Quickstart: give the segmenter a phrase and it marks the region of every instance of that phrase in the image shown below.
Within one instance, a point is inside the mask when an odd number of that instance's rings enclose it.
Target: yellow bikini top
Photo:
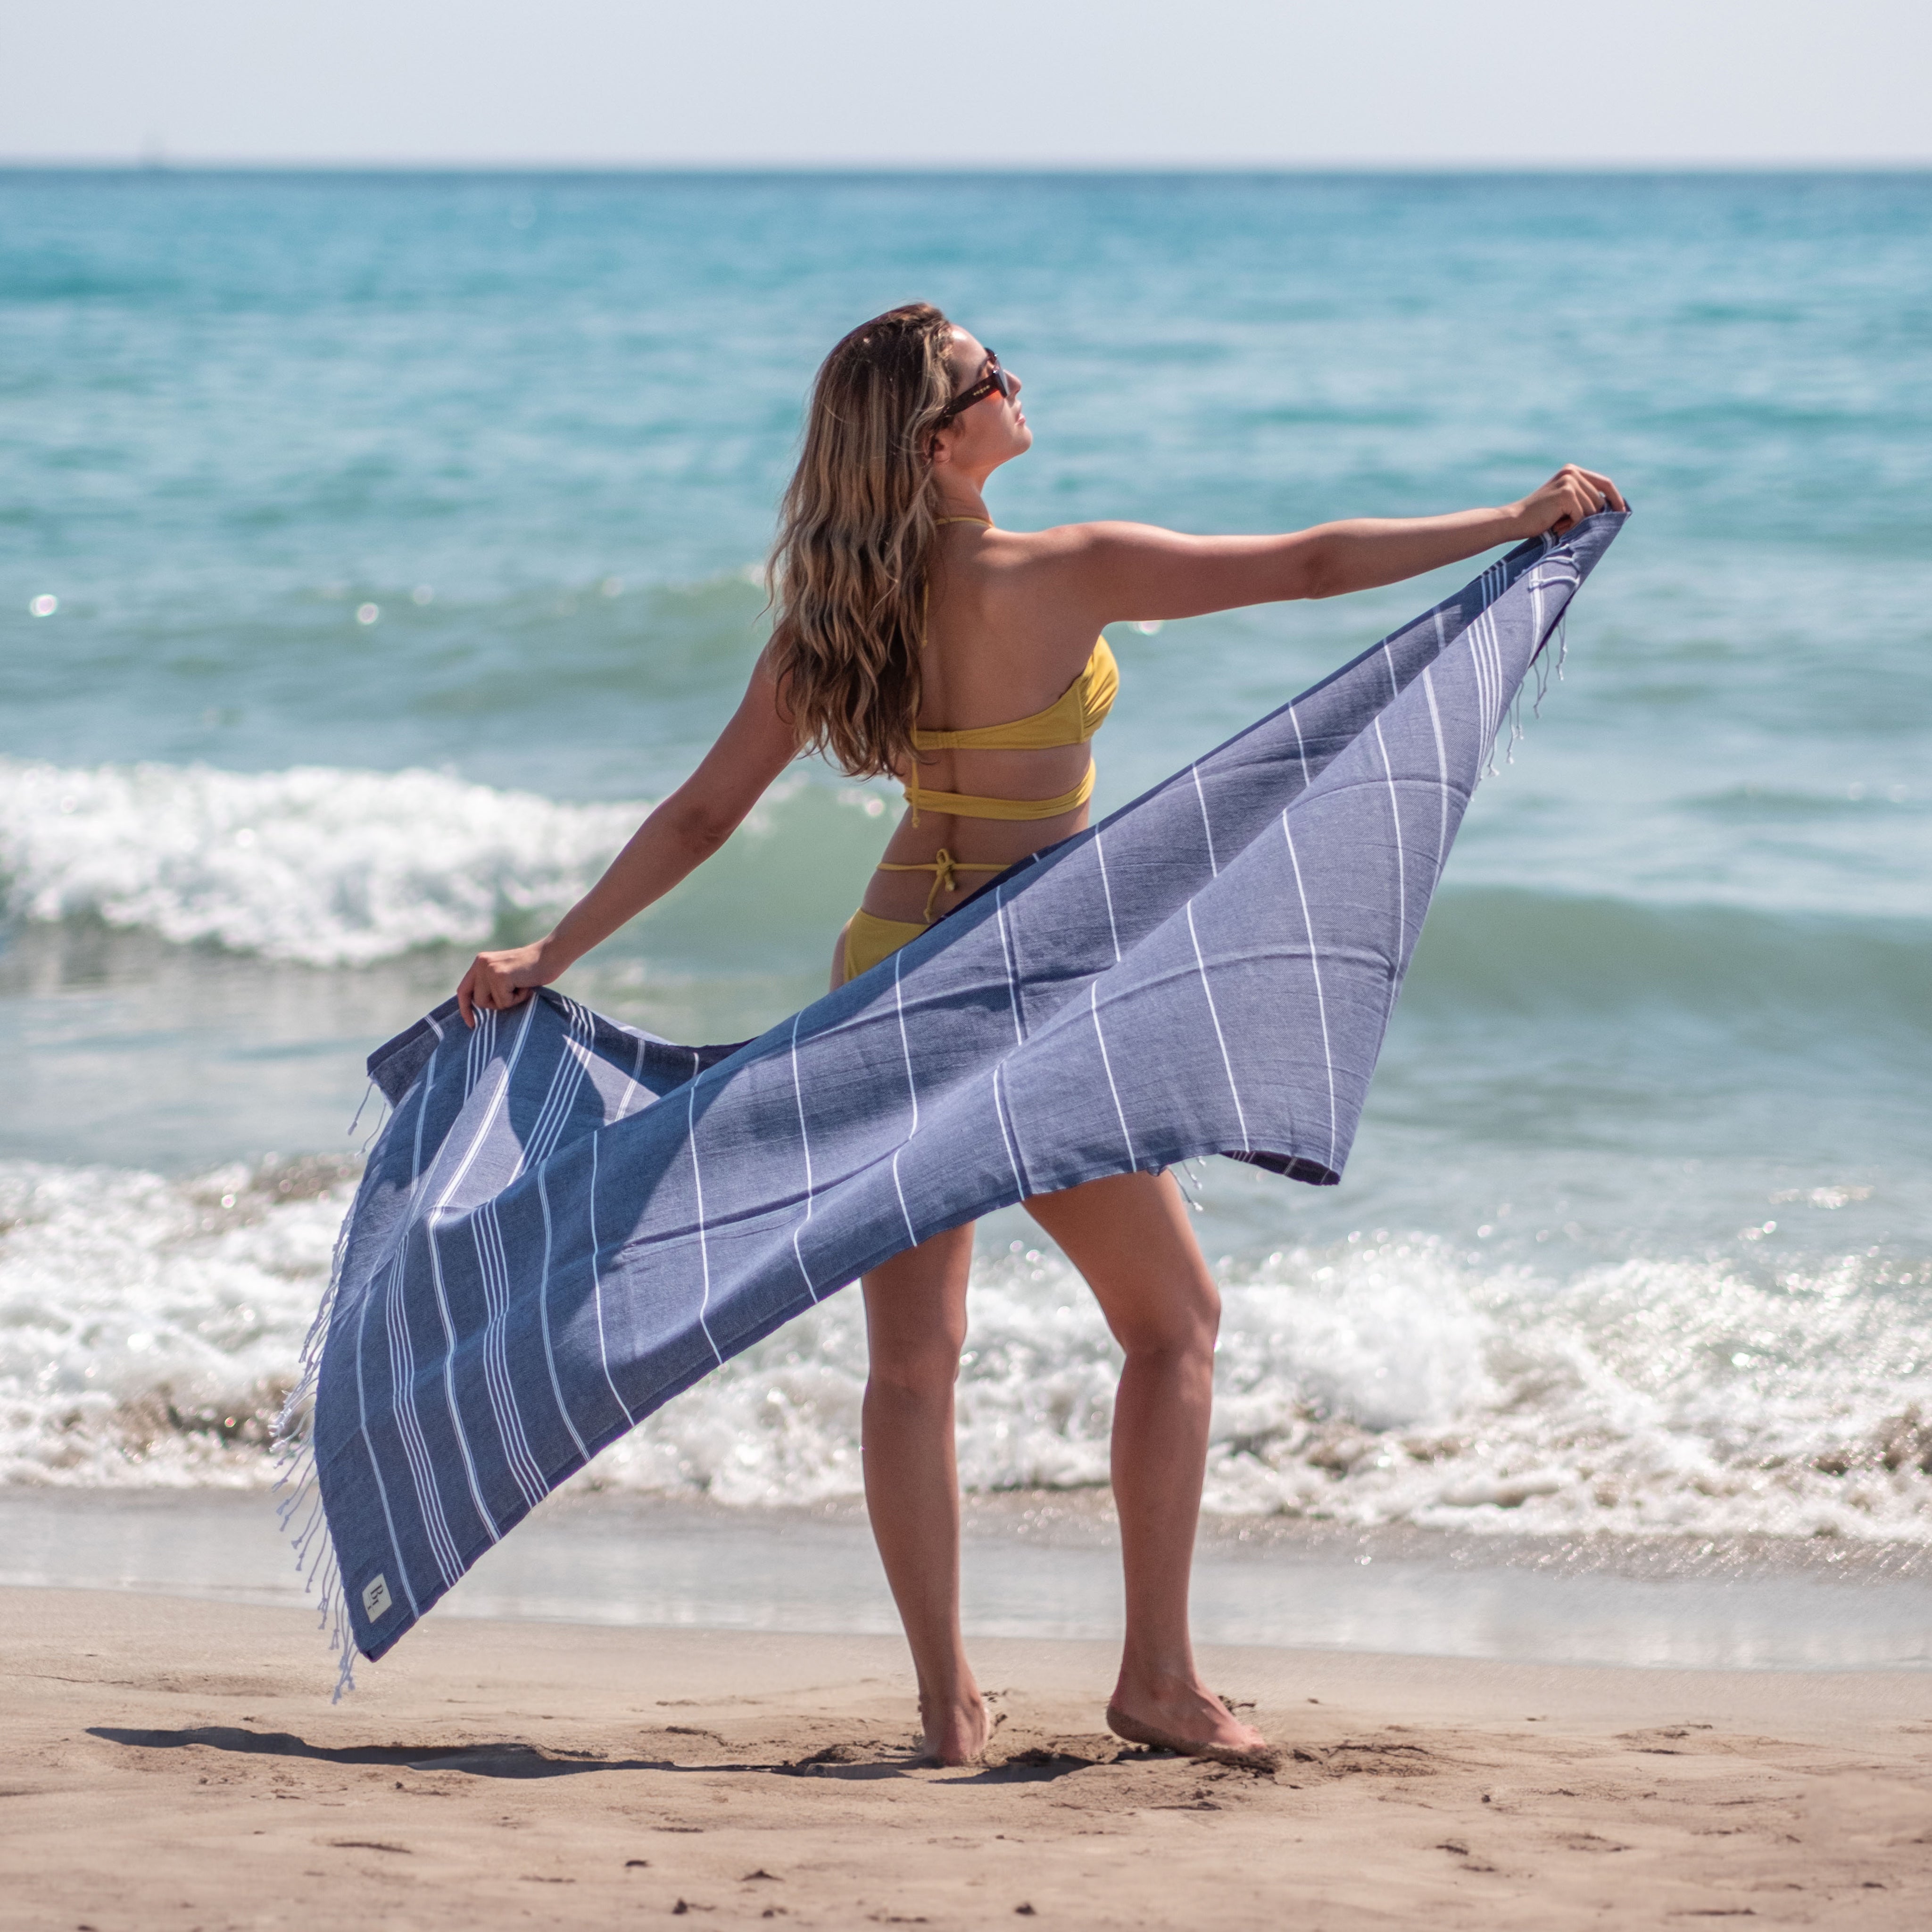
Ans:
[[[1089,742],[1104,723],[1118,695],[1120,680],[1117,663],[1104,638],[1098,639],[1083,670],[1059,698],[1042,710],[1021,719],[989,726],[952,730],[914,730],[912,740],[916,750],[1053,748]],[[1015,821],[1046,819],[1076,809],[1090,798],[1095,783],[1091,760],[1081,781],[1069,793],[1045,800],[1011,800],[925,790],[918,785],[916,770],[903,789],[916,824],[921,806],[958,817]],[[986,520],[968,517],[938,519],[940,523]]]
[[[995,725],[952,730],[914,730],[913,741],[916,750],[1051,748],[1089,742],[1106,721],[1118,693],[1120,680],[1116,662],[1104,638],[1098,640],[1083,670],[1054,703],[1025,718]],[[1012,800],[926,790],[919,786],[916,771],[903,789],[916,821],[921,806],[956,816],[991,820],[1026,820],[1049,818],[1075,809],[1089,800],[1095,783],[1091,760],[1081,781],[1066,794],[1045,800]]]

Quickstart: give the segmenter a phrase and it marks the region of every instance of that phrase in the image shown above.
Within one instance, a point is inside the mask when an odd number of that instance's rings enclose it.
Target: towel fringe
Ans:
[[[296,1570],[304,1580],[304,1593],[317,1597],[319,1628],[326,1630],[338,1667],[332,1703],[354,1689],[353,1665],[356,1653],[340,1570],[328,1523],[314,1448],[314,1402],[322,1359],[340,1287],[350,1232],[355,1224],[368,1178],[366,1172],[355,1203],[345,1216],[332,1251],[328,1282],[301,1349],[298,1377],[281,1406],[271,1432],[272,1450],[280,1473],[273,1490],[279,1528],[290,1544]],[[349,1132],[352,1134],[368,1098],[366,1091]],[[370,1141],[388,1122],[386,1106]]]
[[[1564,666],[1567,661],[1567,637],[1568,605],[1559,616],[1556,632],[1558,648],[1552,668],[1546,645],[1539,649],[1533,662],[1537,678],[1535,695],[1532,707],[1532,718],[1540,719],[1540,706],[1549,690],[1552,677],[1556,682],[1564,682]]]
[[[1532,706],[1532,720],[1540,720],[1540,708],[1552,678],[1563,682],[1568,649],[1567,633],[1568,603],[1567,600],[1551,631],[1540,640],[1530,662],[1536,680]],[[1518,682],[1507,712],[1510,730],[1504,746],[1504,764],[1513,766],[1514,746],[1526,736],[1522,720],[1523,682]],[[1499,776],[1495,758],[1496,738],[1502,736],[1502,724],[1499,719],[1496,737],[1491,742],[1484,776]],[[1548,648],[1551,636],[1556,639],[1557,651],[1552,665]],[[1572,596],[1580,584],[1580,578],[1572,574],[1568,581]]]
[[[386,1095],[380,1096],[378,1115],[370,1136],[363,1142],[359,1152],[364,1156],[386,1124],[392,1110]],[[370,1093],[380,1093],[372,1077],[367,1085],[350,1126],[346,1131],[346,1136],[352,1137],[360,1121]]]

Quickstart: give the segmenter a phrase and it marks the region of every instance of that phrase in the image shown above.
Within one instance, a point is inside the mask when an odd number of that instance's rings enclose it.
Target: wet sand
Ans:
[[[1722,1672],[1558,1666],[1252,1648],[1205,1652],[1211,1680],[1290,1754],[1273,1777],[1202,1766],[1123,1747],[1101,1729],[1113,1652],[1100,1642],[984,1639],[974,1648],[1003,1720],[985,1769],[940,1772],[916,1763],[908,1669],[897,1639],[433,1618],[332,1708],[328,1660],[304,1612],[123,1592],[0,1590],[0,1924],[126,1932],[255,1927],[588,1927],[693,1914],[706,1922],[977,1927],[1020,1918],[1079,1927],[1651,1926],[1713,1919],[1917,1928],[1932,1920],[1932,1676],[1920,1672]]]
[[[1889,1670],[1932,1666],[1932,1549],[1837,1539],[1559,1538],[1353,1527],[1291,1518],[1204,1518],[1192,1567],[1193,1623],[1197,1641],[1225,1646],[1685,1670]],[[862,1505],[850,1499],[780,1511],[607,1492],[550,1498],[438,1604],[435,1616],[768,1633],[897,1635],[898,1624]],[[261,1492],[0,1487],[0,1588],[116,1588],[272,1606],[301,1605],[302,1582],[268,1499]],[[969,1637],[1108,1639],[1120,1627],[1118,1528],[1102,1492],[1034,1492],[964,1497],[962,1612]]]

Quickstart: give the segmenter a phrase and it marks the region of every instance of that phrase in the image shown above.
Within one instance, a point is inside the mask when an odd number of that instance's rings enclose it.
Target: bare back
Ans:
[[[1080,676],[1094,650],[1098,628],[1082,598],[1066,596],[1057,565],[1065,532],[1016,533],[963,521],[942,526],[934,560],[921,669],[922,701],[916,724],[923,730],[961,730],[1009,723],[1051,706]],[[908,809],[882,856],[890,864],[927,865],[943,848],[964,864],[1005,866],[1066,837],[1088,822],[1085,803],[1054,818],[1010,821],[956,816],[922,805],[916,818]],[[1036,749],[945,748],[923,754],[916,772],[919,789],[1019,800],[1052,800],[1075,788],[1089,768],[1091,747],[1079,743]],[[930,874],[875,872],[862,903],[878,917],[911,922],[922,917],[931,886]],[[944,911],[985,882],[985,873],[975,872],[938,895],[934,912]]]

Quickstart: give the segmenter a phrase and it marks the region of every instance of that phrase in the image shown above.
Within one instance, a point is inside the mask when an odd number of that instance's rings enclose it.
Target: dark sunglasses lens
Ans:
[[[1018,379],[1001,368],[988,352],[993,366],[988,374],[953,400],[940,420],[942,427],[976,403],[996,392],[1009,401],[1013,399],[1018,387]]]

